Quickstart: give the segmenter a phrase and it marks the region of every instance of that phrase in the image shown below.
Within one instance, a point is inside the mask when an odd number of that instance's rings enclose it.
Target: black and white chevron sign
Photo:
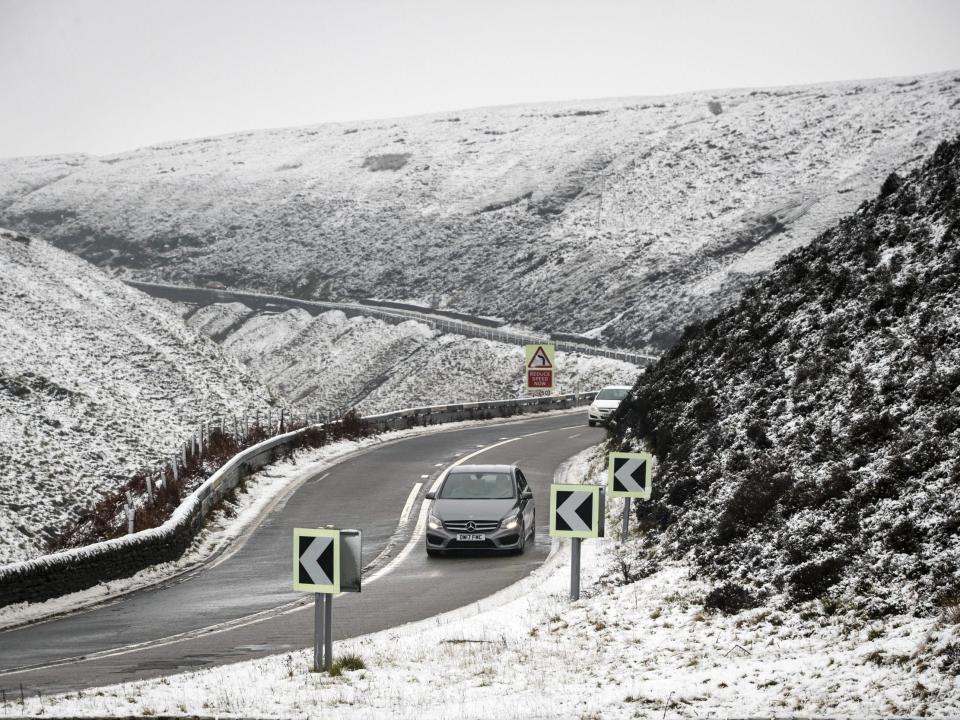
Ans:
[[[648,453],[626,453],[617,452],[609,454],[608,477],[608,494],[612,497],[634,497],[644,499],[649,499],[651,490],[651,468],[652,456]]]

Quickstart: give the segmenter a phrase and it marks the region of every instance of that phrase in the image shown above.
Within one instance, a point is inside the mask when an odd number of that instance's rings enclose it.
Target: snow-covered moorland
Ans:
[[[193,308],[181,305],[188,326],[219,341],[224,348],[269,382],[272,389],[286,403],[312,410],[354,406],[362,415],[433,404],[517,397],[523,391],[523,348],[492,341],[440,333],[417,321],[407,321],[395,326],[371,317],[347,317],[340,311],[328,311],[315,317],[305,310],[295,309],[280,313],[256,313],[238,302]],[[607,384],[632,384],[641,370],[635,365],[605,358],[558,352],[556,381],[560,392],[596,389]]]
[[[864,200],[891,170],[911,167],[960,126],[960,76],[955,72],[920,77],[782,88],[726,90],[653,98],[608,99],[479,109],[428,116],[254,132],[164,144],[105,157],[73,156],[0,160],[0,223],[40,234],[94,262],[143,278],[202,283],[208,280],[313,298],[368,297],[403,299],[495,316],[545,330],[599,334],[616,345],[667,347],[689,321],[709,315],[779,257],[810,240]]]
[[[187,329],[180,320],[150,298],[109,277],[84,261],[35,238],[0,230],[0,550],[0,564],[41,555],[45,539],[107,490],[113,491],[134,470],[167,456],[205,419],[255,406],[263,389],[240,363],[226,354],[213,343]]]
[[[488,599],[443,616],[334,644],[335,659],[351,656],[365,667],[335,676],[310,672],[310,649],[166,678],[10,703],[13,710],[26,715],[89,716],[170,715],[349,718],[353,720],[436,717],[492,720],[555,717],[586,718],[657,718],[807,716],[956,716],[960,709],[960,687],[955,676],[957,625],[945,618],[892,617],[879,624],[847,612],[829,614],[817,603],[806,603],[800,612],[765,607],[727,615],[702,609],[710,584],[691,578],[690,567],[675,561],[657,569],[625,566],[646,541],[635,532],[622,546],[615,537],[584,542],[582,559],[584,594],[576,604],[568,601],[569,551],[565,544],[530,577]],[[603,482],[603,454],[589,449],[567,466],[567,477]],[[609,505],[607,528],[616,526],[617,502]]]
[[[687,331],[678,345],[640,379],[621,410],[619,445],[651,448],[660,460],[654,499],[640,507],[640,523],[650,531],[652,559],[688,557],[716,585],[710,604],[731,610],[777,601],[800,602],[815,599],[835,610],[854,608],[868,618],[912,612],[925,617],[947,610],[960,620],[960,350],[960,138],[942,144],[922,167],[905,178],[890,174],[877,197],[807,246],[782,259],[767,278],[748,289],[739,305]],[[948,657],[960,658],[960,644],[955,644]]]

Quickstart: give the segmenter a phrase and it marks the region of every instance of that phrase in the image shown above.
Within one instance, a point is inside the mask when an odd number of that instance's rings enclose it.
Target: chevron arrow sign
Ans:
[[[336,594],[340,592],[340,531],[335,529],[315,529],[295,528],[293,540],[293,568],[294,590],[307,592]]]
[[[628,497],[649,500],[651,493],[651,470],[652,456],[648,453],[631,453],[615,452],[608,455],[608,479],[607,490],[610,497]]]
[[[594,538],[602,535],[601,519],[603,510],[602,488],[598,486],[570,484],[552,484],[551,488],[550,517],[550,535],[556,537],[583,538]]]

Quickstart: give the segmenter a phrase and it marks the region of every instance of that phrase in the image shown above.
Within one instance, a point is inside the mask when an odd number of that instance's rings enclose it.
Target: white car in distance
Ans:
[[[606,423],[612,413],[616,410],[620,403],[627,395],[632,387],[629,386],[604,386],[597,394],[593,402],[589,407],[588,412],[588,424],[592,427],[599,423]]]

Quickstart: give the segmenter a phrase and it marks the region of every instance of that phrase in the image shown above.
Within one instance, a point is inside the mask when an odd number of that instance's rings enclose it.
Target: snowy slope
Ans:
[[[521,392],[523,348],[492,341],[439,333],[414,320],[392,325],[371,317],[348,318],[340,311],[329,311],[314,317],[301,308],[280,313],[255,313],[238,302],[194,308],[182,307],[189,326],[220,341],[224,349],[268,381],[276,395],[286,403],[311,411],[353,407],[366,414],[446,402],[459,402],[516,397]],[[641,371],[632,364],[596,357],[558,352],[558,381],[562,393],[593,389],[608,384],[631,384]]]
[[[769,276],[746,291],[741,303],[686,333],[674,350],[639,379],[630,399],[622,404],[621,445],[652,447],[660,461],[653,501],[640,505],[640,519],[661,555],[689,557],[716,584],[715,606],[735,609],[773,598],[796,603],[819,597],[826,607],[856,609],[870,617],[901,613],[933,614],[938,607],[956,607],[960,598],[960,394],[960,138],[942,144],[922,168],[905,179],[893,174],[884,181],[879,196],[805,247],[782,259]]]
[[[916,78],[755,90],[728,90],[652,98],[615,99],[478,109],[441,115],[253,132],[160,145],[102,158],[80,157],[69,175],[50,183],[64,159],[28,158],[0,162],[0,223],[42,234],[98,264],[123,269],[140,278],[200,282],[216,279],[232,285],[318,298],[371,296],[434,303],[552,331],[597,332],[613,344],[667,346],[685,324],[734,299],[746,280],[856,208],[892,169],[911,167],[960,127],[960,78],[956,72]]]
[[[237,411],[257,401],[258,385],[240,363],[221,352],[215,344],[186,329],[181,320],[141,293],[107,276],[81,259],[37,239],[0,230],[0,540],[0,564],[39,555],[47,529],[55,529],[105,491],[112,490],[135,469],[153,463],[172,451],[194,430],[199,420]]]

